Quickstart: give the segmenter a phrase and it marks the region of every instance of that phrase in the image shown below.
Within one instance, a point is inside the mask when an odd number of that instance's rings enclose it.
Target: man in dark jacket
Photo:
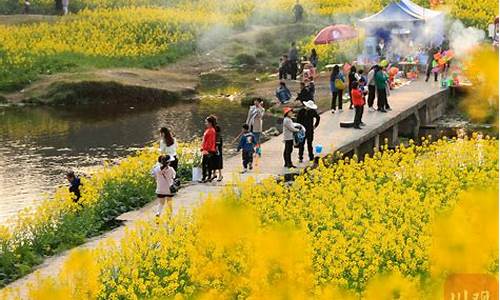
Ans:
[[[320,117],[317,111],[317,105],[311,100],[309,101],[303,102],[304,106],[297,114],[297,123],[303,125],[306,131],[305,139],[303,143],[299,145],[299,161],[303,162],[304,147],[307,141],[308,154],[310,162],[314,160],[313,144],[314,135],[314,129],[318,127],[320,122]]]
[[[310,87],[306,86],[307,85],[303,82],[301,82],[300,85],[301,90],[300,91],[297,96],[296,100],[301,101],[299,102],[303,103],[307,101],[314,100],[313,97]]]
[[[295,42],[292,42],[290,48],[288,52],[288,71],[290,72],[292,80],[296,80],[297,76],[297,71],[298,71],[297,67],[298,59],[298,50]]]

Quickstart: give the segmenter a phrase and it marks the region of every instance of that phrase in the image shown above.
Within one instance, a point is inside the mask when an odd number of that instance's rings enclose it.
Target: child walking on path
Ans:
[[[170,161],[170,157],[168,155],[164,156],[160,156],[158,159],[158,164],[152,169],[152,174],[155,178],[156,182],[156,189],[155,193],[159,201],[159,204],[156,215],[158,217],[162,214],[163,208],[165,204],[165,200],[167,200],[168,211],[171,216],[172,212],[172,202],[173,192],[171,188],[174,184],[174,180],[176,176],[175,170],[169,165]]]
[[[359,88],[358,83],[359,82],[354,82],[352,85],[351,96],[352,94],[353,105],[355,109],[354,128],[357,129],[361,129],[362,121],[363,109],[365,102],[363,94]]]
[[[249,132],[249,128],[248,124],[243,124],[243,131],[237,150],[238,151],[242,150],[243,169],[242,173],[246,173],[248,169],[251,170],[253,169],[253,159],[254,149],[257,143],[255,137],[253,133]]]

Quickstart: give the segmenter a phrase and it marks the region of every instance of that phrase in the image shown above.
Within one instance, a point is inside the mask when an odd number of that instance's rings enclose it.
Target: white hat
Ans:
[[[311,109],[317,109],[317,106],[314,101],[311,100],[303,102],[303,104],[307,107]]]

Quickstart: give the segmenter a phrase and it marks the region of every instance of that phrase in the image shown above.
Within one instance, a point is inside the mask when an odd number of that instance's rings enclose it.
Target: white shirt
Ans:
[[[177,154],[177,144],[176,139],[174,139],[174,143],[170,146],[167,146],[164,140],[165,139],[160,139],[160,152],[163,154],[169,155],[171,161],[175,160],[175,158]]]
[[[375,71],[375,70],[373,69],[369,71],[367,75],[367,84],[370,85],[375,85],[374,79]]]

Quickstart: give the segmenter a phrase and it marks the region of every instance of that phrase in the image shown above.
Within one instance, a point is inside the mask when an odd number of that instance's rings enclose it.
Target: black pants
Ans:
[[[362,121],[362,117],[364,108],[363,106],[357,106],[353,107],[355,108],[354,127],[357,128],[360,126],[360,125]]]
[[[338,99],[338,108],[341,109],[342,109],[342,100],[343,102],[342,96],[343,94],[343,90],[338,90],[333,92],[332,93],[332,98],[331,105],[331,109],[334,110],[337,108],[337,97]]]
[[[307,147],[309,158],[311,161],[314,159],[313,147],[313,143],[314,133],[312,132],[306,132],[306,134],[304,142],[299,145],[299,160],[302,160],[303,158],[304,150],[306,142],[307,143]]]
[[[252,167],[253,159],[253,151],[247,151],[243,150],[242,153],[242,160],[244,169],[247,169],[247,167]]]
[[[430,76],[430,75],[432,72],[432,68],[430,67],[428,67],[426,71],[426,77],[425,81],[427,82],[429,80]],[[436,71],[434,74],[434,81],[438,81],[438,74]]]
[[[293,149],[293,140],[289,140],[285,141],[285,147],[283,155],[285,166],[286,167],[290,167],[293,165],[292,162],[291,156]]]
[[[377,109],[380,110],[385,110],[388,105],[387,102],[387,97],[386,90],[385,88],[383,89],[377,89]]]
[[[350,103],[349,108],[351,109],[353,107],[352,94],[352,87],[350,84],[349,89],[349,93]]]
[[[202,156],[202,180],[206,180],[211,178],[212,174],[212,159],[213,155],[211,154],[207,154]]]
[[[374,85],[368,85],[368,107],[373,107],[374,102],[376,94],[376,89]]]
[[[291,60],[289,63],[289,68],[292,80],[296,80],[297,76],[297,61],[295,60]]]
[[[284,79],[286,80],[288,76],[287,75],[287,68],[283,67],[281,68],[279,68],[279,79],[282,80],[280,79]]]

